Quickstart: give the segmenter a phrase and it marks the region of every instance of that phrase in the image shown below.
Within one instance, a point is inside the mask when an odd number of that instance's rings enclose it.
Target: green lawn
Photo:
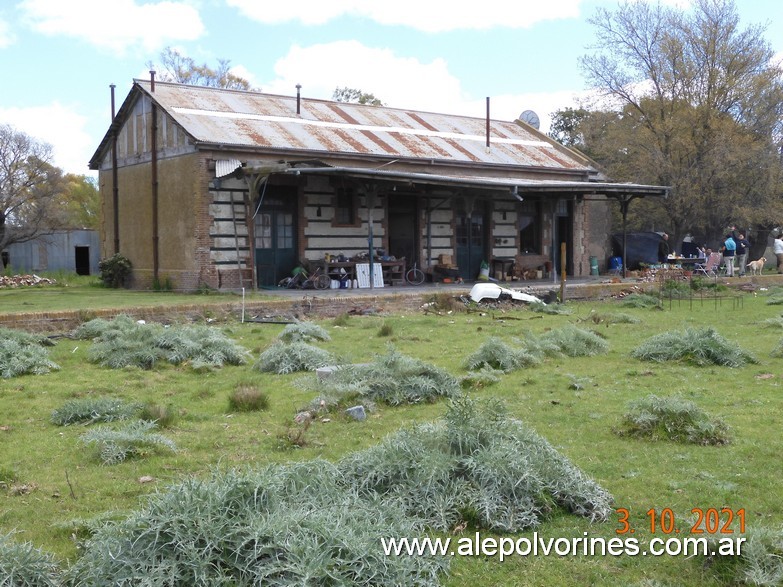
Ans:
[[[569,303],[570,315],[544,315],[523,308],[500,312],[350,317],[342,326],[329,319],[319,322],[330,333],[332,341],[317,343],[345,360],[361,364],[384,352],[390,342],[401,352],[463,376],[465,359],[492,335],[506,341],[572,324],[600,332],[609,343],[610,353],[596,357],[546,359],[541,365],[504,374],[498,384],[467,392],[475,397],[501,397],[511,414],[528,424],[614,496],[614,506],[630,511],[629,522],[642,543],[650,539],[648,510],[671,509],[682,531],[688,533],[693,508],[745,508],[747,528],[779,528],[783,522],[783,505],[779,499],[781,438],[783,422],[782,359],[769,356],[783,335],[783,328],[764,325],[764,320],[781,317],[781,309],[763,294],[744,294],[740,305],[730,299],[664,303],[664,310],[628,309],[616,301]],[[87,362],[88,341],[60,338],[50,352],[60,371],[0,380],[0,476],[7,480],[0,490],[0,527],[66,561],[77,558],[86,520],[102,516],[117,517],[140,506],[144,496],[191,475],[204,476],[214,469],[323,458],[331,460],[378,443],[382,438],[409,424],[434,420],[445,414],[446,402],[392,408],[381,406],[361,423],[336,414],[327,422],[317,421],[305,432],[305,446],[293,448],[284,439],[296,413],[314,397],[302,383],[303,374],[276,375],[254,371],[249,364],[198,373],[186,366],[112,371]],[[519,557],[453,557],[445,585],[727,585],[701,557],[563,556]],[[104,396],[168,405],[178,416],[172,426],[162,431],[180,447],[176,455],[163,452],[105,467],[77,441],[85,426],[57,427],[49,421],[52,411],[69,399]],[[614,433],[629,401],[649,394],[682,396],[730,425],[732,441],[728,446],[697,446],[623,438]],[[738,368],[692,366],[675,361],[663,364],[642,362],[630,357],[631,350],[652,335],[688,327],[709,326],[755,355],[759,362]],[[40,311],[31,308],[92,307],[91,293],[82,291],[71,298],[67,289],[0,293],[3,311]],[[572,515],[560,514],[536,530],[542,538],[614,537],[621,526],[618,513],[607,522],[593,524]],[[219,326],[256,357],[277,337],[283,325],[226,323]],[[228,413],[228,396],[240,384],[250,383],[267,392],[271,406],[263,412]],[[137,305],[135,294],[94,288],[97,302]],[[641,320],[639,324],[608,324],[587,319],[591,312],[628,314]],[[534,536],[532,530],[513,538]]]

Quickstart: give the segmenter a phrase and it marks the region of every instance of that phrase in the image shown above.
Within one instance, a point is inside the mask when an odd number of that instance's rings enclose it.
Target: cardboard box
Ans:
[[[451,267],[452,265],[452,255],[448,254],[440,254],[438,257],[438,264],[445,267]]]

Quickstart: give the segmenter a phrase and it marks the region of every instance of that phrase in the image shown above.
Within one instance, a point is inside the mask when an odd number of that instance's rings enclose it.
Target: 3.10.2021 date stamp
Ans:
[[[701,535],[706,534],[731,534],[745,532],[745,508],[735,510],[727,507],[717,508],[701,508],[695,507],[690,510],[691,516],[688,521],[680,520],[671,508],[656,509],[651,507],[646,513],[647,521],[645,525],[650,534],[661,534],[668,535],[685,533]],[[616,534],[621,535],[635,534],[637,528],[632,524],[630,511],[626,508],[616,508],[615,510],[619,517]]]

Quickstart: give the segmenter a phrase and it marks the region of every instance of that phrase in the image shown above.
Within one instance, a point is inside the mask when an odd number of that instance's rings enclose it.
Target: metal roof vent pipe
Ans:
[[[301,114],[301,97],[300,92],[301,88],[301,84],[296,84],[297,95],[296,96],[296,114],[299,115]]]
[[[115,101],[115,88],[116,88],[115,84],[110,84],[110,88],[111,110],[111,121],[113,122],[116,116]]]
[[[490,97],[486,97],[486,152],[490,154]]]
[[[151,70],[149,71],[150,75],[150,82],[151,84],[150,88],[152,93],[156,92],[155,91],[155,70]]]

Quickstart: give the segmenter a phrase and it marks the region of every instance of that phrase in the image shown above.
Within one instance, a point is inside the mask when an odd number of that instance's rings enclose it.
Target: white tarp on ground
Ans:
[[[502,295],[506,295],[515,300],[531,303],[544,303],[542,300],[532,295],[524,293],[514,290],[502,287],[494,283],[477,283],[472,288],[469,295],[474,302],[479,302],[484,299],[498,299]]]

